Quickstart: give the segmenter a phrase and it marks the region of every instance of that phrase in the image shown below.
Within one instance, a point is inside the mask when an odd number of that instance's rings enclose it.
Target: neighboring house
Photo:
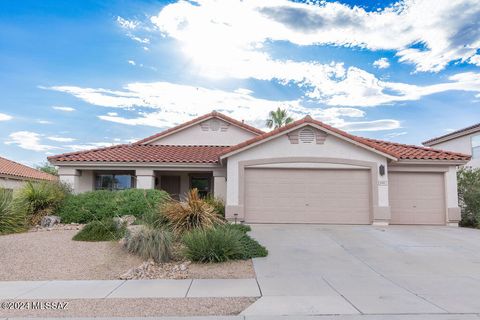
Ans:
[[[428,140],[422,143],[423,145],[440,149],[463,153],[464,154],[471,155],[471,160],[465,165],[475,168],[480,168],[480,123],[458,130],[445,135]]]
[[[40,181],[45,180],[50,181],[54,181],[58,179],[56,176],[46,173],[18,163],[4,158],[0,157],[0,188],[13,189],[17,189],[21,188],[25,181]]]
[[[405,224],[456,225],[460,218],[457,195],[456,166],[466,164],[470,159],[469,155],[358,137],[327,125],[308,116],[278,129],[266,133],[217,112],[213,112],[132,144],[71,153],[49,157],[50,162],[59,167],[60,179],[71,184],[77,193],[96,189],[155,188],[165,190],[177,198],[191,188],[198,188],[202,194],[211,194],[226,201],[226,218],[255,223]]]

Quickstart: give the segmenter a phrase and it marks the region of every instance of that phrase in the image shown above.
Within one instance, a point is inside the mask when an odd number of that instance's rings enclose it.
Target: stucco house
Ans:
[[[76,193],[95,189],[152,188],[164,189],[177,199],[190,188],[197,188],[204,194],[210,193],[226,202],[226,218],[255,223],[401,224],[457,225],[460,218],[457,195],[456,167],[470,161],[469,155],[364,138],[350,134],[313,119],[309,116],[267,133],[217,112],[212,112],[134,143],[52,156],[48,160],[59,168],[60,179],[71,184]]]
[[[0,188],[11,189],[13,190],[21,188],[26,181],[54,181],[58,179],[56,176],[40,171],[16,162],[0,157]]]
[[[480,168],[480,123],[474,125],[431,139],[423,142],[423,145],[440,149],[463,153],[471,156],[471,160],[465,165],[474,168]]]

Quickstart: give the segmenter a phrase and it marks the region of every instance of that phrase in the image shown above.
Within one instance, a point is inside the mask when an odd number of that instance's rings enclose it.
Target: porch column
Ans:
[[[458,227],[458,224],[461,219],[461,210],[458,205],[457,174],[457,168],[454,166],[450,166],[448,170],[445,174],[445,186],[447,202],[447,225],[454,226]]]
[[[139,189],[154,189],[155,187],[155,179],[154,170],[152,169],[137,169],[136,172],[136,188]]]
[[[226,172],[225,168],[220,170],[214,170],[213,173],[213,189],[214,197],[223,200],[225,203],[226,199]]]
[[[79,193],[80,171],[74,168],[59,167],[58,172],[60,182],[64,183],[69,186],[72,190],[73,193]]]
[[[374,179],[374,185],[373,192],[377,195],[373,197],[373,225],[388,225],[391,218],[391,213],[389,203],[389,197],[388,174],[388,168],[387,163],[378,163],[377,169],[375,173],[374,173],[378,179]],[[383,176],[381,173],[380,166],[383,166]]]

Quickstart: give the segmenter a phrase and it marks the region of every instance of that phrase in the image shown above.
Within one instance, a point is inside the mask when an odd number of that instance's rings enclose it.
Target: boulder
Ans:
[[[44,216],[41,220],[40,225],[45,228],[50,228],[54,226],[55,224],[59,224],[61,222],[61,218],[57,216],[49,215],[48,216]]]

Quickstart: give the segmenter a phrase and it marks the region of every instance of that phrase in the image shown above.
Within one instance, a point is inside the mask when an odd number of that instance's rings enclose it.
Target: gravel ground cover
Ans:
[[[255,274],[251,260],[239,260],[216,264],[191,264],[187,262],[174,262],[160,265],[144,262],[136,256],[126,252],[118,242],[87,242],[71,240],[81,226],[74,225],[64,227],[58,227],[50,230],[42,229],[31,232],[10,235],[0,236],[0,281],[11,280],[100,280],[119,279],[129,273],[134,273],[125,279],[164,279],[207,278],[254,278]]]
[[[63,300],[60,302],[68,302],[66,310],[0,310],[0,317],[141,317],[164,316],[184,316],[237,315],[254,302],[256,298],[167,298],[120,299],[109,298],[105,299],[83,299]],[[39,301],[48,301],[46,300],[36,300]]]

